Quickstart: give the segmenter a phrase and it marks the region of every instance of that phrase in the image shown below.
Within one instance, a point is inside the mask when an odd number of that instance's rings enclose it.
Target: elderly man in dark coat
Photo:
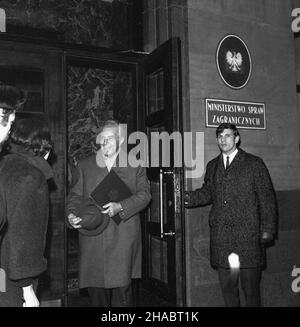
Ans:
[[[68,223],[79,230],[80,255],[79,280],[79,288],[88,288],[92,306],[132,306],[131,279],[141,277],[141,230],[139,212],[145,208],[150,200],[150,186],[146,176],[146,170],[142,167],[121,166],[118,159],[125,154],[120,150],[120,146],[124,140],[119,132],[120,125],[114,121],[109,121],[104,124],[95,142],[101,145],[97,154],[80,161],[77,166],[77,181],[70,191],[68,201]],[[118,202],[111,201],[103,205],[102,209],[94,210],[95,219],[87,225],[86,214],[83,218],[84,209],[78,207],[90,200],[90,196],[93,190],[101,183],[111,170],[128,186],[132,195]],[[94,214],[89,202],[88,202],[89,216]],[[117,216],[122,220],[119,224],[114,220]],[[101,223],[95,223],[97,216]],[[78,213],[81,209],[82,214]],[[107,192],[107,189],[102,191]]]
[[[225,303],[228,306],[239,306],[240,302],[238,284],[240,276],[241,286],[245,294],[246,306],[260,306],[260,281],[262,268],[265,262],[264,244],[272,240],[275,234],[277,214],[277,207],[275,194],[269,173],[262,159],[246,152],[239,148],[240,140],[240,135],[235,125],[224,123],[216,129],[217,143],[221,151],[220,155],[208,163],[203,186],[199,189],[185,192],[185,206],[190,207],[213,204],[209,215],[211,265],[218,270],[219,278]],[[239,260],[240,269],[238,274],[234,273],[229,264],[229,259],[231,254],[235,255]]]

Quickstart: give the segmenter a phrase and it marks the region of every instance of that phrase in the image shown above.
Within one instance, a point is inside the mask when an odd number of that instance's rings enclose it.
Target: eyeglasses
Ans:
[[[115,141],[116,140],[116,136],[111,135],[113,136],[102,137],[102,135],[99,139],[99,142],[100,146],[106,145],[107,143],[111,143]]]

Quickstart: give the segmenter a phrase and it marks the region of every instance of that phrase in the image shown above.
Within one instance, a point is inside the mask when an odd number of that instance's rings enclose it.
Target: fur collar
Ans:
[[[40,170],[45,176],[46,180],[53,178],[53,171],[51,167],[46,160],[42,157],[34,155],[34,153],[25,149],[23,146],[12,144],[11,147],[10,153],[21,157],[34,166]]]

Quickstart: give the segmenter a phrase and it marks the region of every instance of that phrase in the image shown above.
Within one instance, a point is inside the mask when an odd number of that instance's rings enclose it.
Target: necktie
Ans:
[[[227,156],[226,159],[226,163],[225,170],[227,170],[229,166],[229,156]]]

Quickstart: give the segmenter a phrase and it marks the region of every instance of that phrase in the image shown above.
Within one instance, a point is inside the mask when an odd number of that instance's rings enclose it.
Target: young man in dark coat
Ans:
[[[5,289],[0,291],[0,306],[13,307],[21,306],[30,307],[39,307],[39,301],[36,296],[37,277],[47,268],[47,262],[44,256],[49,207],[48,188],[47,179],[52,178],[52,170],[46,160],[52,145],[49,131],[44,122],[38,119],[21,119],[16,122],[12,129],[10,154],[0,159],[0,219],[4,226],[0,232],[1,247],[0,266],[5,272]]]
[[[208,163],[203,186],[199,189],[185,192],[185,207],[192,207],[213,204],[209,215],[210,237],[210,247],[211,265],[218,270],[220,284],[226,306],[240,306],[239,290],[238,285],[240,276],[241,286],[245,294],[246,306],[260,306],[260,286],[261,272],[265,262],[264,244],[272,240],[276,231],[277,207],[275,194],[269,173],[262,159],[246,152],[239,148],[240,140],[239,132],[234,124],[223,123],[216,130],[217,143],[221,151],[220,155]],[[229,265],[229,258],[231,254],[238,256],[240,268],[238,274],[233,272]]]
[[[146,174],[146,169],[141,166],[136,167],[119,165],[121,156],[127,158],[127,154],[120,149],[124,139],[120,133],[120,125],[114,121],[107,121],[97,135],[96,143],[101,146],[96,154],[79,161],[78,166],[77,180],[70,191],[68,205],[68,223],[79,230],[80,257],[79,268],[79,288],[88,288],[92,306],[106,307],[111,306],[116,307],[133,305],[132,299],[131,282],[132,278],[141,278],[141,256],[142,252],[140,219],[139,212],[145,208],[150,200],[150,186]],[[103,222],[98,228],[88,230],[86,222],[76,209],[81,199],[88,200],[92,192],[103,180],[111,170],[127,185],[131,192],[131,196],[120,201],[112,201],[103,205],[103,210],[94,213]],[[117,215],[122,221],[117,224],[115,219]]]

